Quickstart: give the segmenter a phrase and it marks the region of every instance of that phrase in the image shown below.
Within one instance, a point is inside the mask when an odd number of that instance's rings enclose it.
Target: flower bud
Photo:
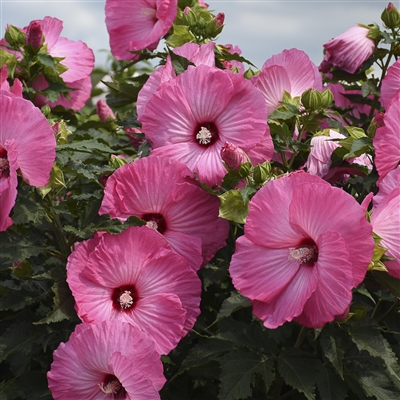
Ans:
[[[115,116],[113,112],[109,106],[102,100],[99,100],[96,105],[96,110],[99,117],[101,121],[105,122],[109,119],[107,118],[115,119]]]
[[[382,20],[388,28],[393,29],[400,27],[400,14],[396,7],[390,2],[383,12],[382,11],[381,18]]]
[[[42,44],[43,38],[43,34],[40,22],[36,21],[31,21],[27,29],[26,38],[26,43],[27,45],[31,45],[34,50],[38,49]]]
[[[316,90],[310,89],[308,89],[303,93],[301,97],[301,101],[304,107],[308,110],[314,111],[322,107],[322,98],[321,93]]]
[[[263,184],[267,179],[270,174],[271,170],[271,166],[269,162],[265,162],[265,163],[257,165],[254,169],[253,178],[255,183],[259,185]]]
[[[218,13],[216,17],[215,17],[217,21],[217,24],[218,28],[222,26],[224,24],[225,14],[220,12],[221,13]]]
[[[320,93],[321,95],[322,107],[325,108],[329,106],[334,100],[334,98],[332,93],[328,88]]]
[[[237,146],[226,141],[221,150],[221,158],[231,170],[239,171],[241,167],[241,164],[247,162],[247,158],[244,152]]]

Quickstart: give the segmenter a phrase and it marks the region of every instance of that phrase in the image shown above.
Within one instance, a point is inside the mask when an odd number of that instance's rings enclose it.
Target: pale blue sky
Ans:
[[[217,42],[223,44],[231,43],[240,47],[243,51],[242,55],[251,61],[260,68],[266,59],[284,50],[295,47],[305,51],[318,66],[322,59],[322,45],[358,23],[380,23],[380,14],[389,2],[380,0],[368,1],[334,0],[330,1],[300,0],[206,0],[212,11],[225,13],[225,27]],[[109,49],[108,36],[104,21],[104,0],[0,0],[0,21],[1,37],[3,37],[5,28],[8,23],[21,27],[28,25],[31,20],[44,18],[46,16],[56,17],[64,21],[64,28],[61,36],[74,40],[82,40],[95,51],[97,65],[104,65],[106,56],[100,49]],[[400,0],[392,1],[400,10]]]

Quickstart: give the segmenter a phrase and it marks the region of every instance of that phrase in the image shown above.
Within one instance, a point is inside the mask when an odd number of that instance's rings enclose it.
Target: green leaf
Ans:
[[[273,368],[274,360],[265,356],[246,349],[238,349],[224,355],[220,358],[221,366],[221,381],[219,397],[220,400],[232,400],[249,398],[252,394],[252,388],[255,384],[257,374],[261,377],[264,382],[265,388],[265,393],[267,393],[274,378]]]
[[[67,283],[62,281],[63,282],[55,282],[53,286],[52,285],[52,290],[55,294],[54,301],[54,306],[53,310],[48,313],[45,318],[44,318],[39,321],[33,323],[36,325],[43,324],[47,324],[61,321],[67,319],[78,319],[74,310],[74,306],[75,302],[71,292]]]
[[[240,190],[231,190],[219,196],[220,202],[219,217],[232,221],[236,223],[243,224],[246,222],[246,218],[249,211],[248,204],[250,200],[244,201]]]
[[[317,387],[321,397],[321,399],[328,400],[341,400],[345,399],[347,392],[347,387],[344,381],[337,375],[325,366],[321,366],[317,378]]]
[[[389,273],[378,271],[374,271],[373,277],[380,283],[383,289],[389,289],[395,297],[400,297],[400,279],[395,278],[388,274]]]
[[[13,217],[12,217],[14,224],[22,224],[26,223],[31,222],[35,224],[41,222],[46,215],[46,211],[39,203],[32,200],[29,196],[19,196],[13,210]]]
[[[368,374],[364,372],[363,373],[359,372],[359,373],[356,372],[358,380],[367,396],[372,397],[378,400],[399,400],[399,391],[394,388],[391,384],[387,377],[378,371],[370,371]]]
[[[221,306],[220,310],[218,314],[217,319],[230,316],[233,313],[238,310],[242,308],[250,307],[251,305],[250,301],[245,297],[240,294],[239,292],[235,291],[233,292],[232,292],[230,297],[224,300]]]
[[[64,144],[57,147],[57,150],[71,150],[89,153],[91,153],[95,150],[99,151],[100,153],[111,154],[115,152],[114,150],[102,143],[95,139],[77,141],[73,143]]]
[[[184,57],[174,53],[173,51],[169,51],[169,55],[170,55],[173,67],[177,75],[178,75],[186,71],[189,65],[191,65],[195,66],[195,64]]]
[[[284,379],[286,383],[303,393],[310,400],[315,400],[315,395],[314,390],[317,377],[321,364],[319,360],[315,358],[311,358],[309,353],[307,353],[295,348],[288,348],[281,352],[278,359],[278,370]]]
[[[0,344],[0,361],[4,360],[10,355],[17,351],[25,355],[30,355],[33,343],[37,340],[38,335],[32,335],[32,325],[26,321],[21,322],[17,322],[10,326],[4,333],[1,337]],[[40,332],[44,333],[43,331]]]
[[[321,335],[321,346],[325,356],[330,361],[337,371],[343,380],[343,360],[345,351],[342,349],[340,338],[337,337],[333,328],[331,324],[327,324],[323,329]]]
[[[43,67],[48,67],[56,76],[57,74],[56,65],[53,57],[48,54],[39,54],[41,53],[37,54],[37,58],[41,65],[45,66]]]
[[[353,341],[357,346],[360,351],[364,350],[374,357],[381,358],[384,362],[388,371],[392,378],[395,385],[400,389],[400,367],[396,356],[387,340],[381,335],[377,322],[370,320],[362,320],[359,324],[349,327],[349,333],[351,336]]]

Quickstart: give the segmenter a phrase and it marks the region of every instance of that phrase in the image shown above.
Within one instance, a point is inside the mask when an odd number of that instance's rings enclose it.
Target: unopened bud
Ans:
[[[99,100],[96,105],[96,110],[99,117],[101,121],[105,122],[109,119],[107,118],[115,119],[115,116],[113,112],[109,106],[102,100]]]
[[[317,90],[309,89],[303,93],[301,97],[301,101],[304,107],[308,110],[314,111],[322,107],[322,101],[321,92],[320,94]]]
[[[328,88],[320,93],[321,95],[321,104],[323,108],[325,108],[329,106],[334,100],[334,98],[332,93]]]
[[[109,161],[109,165],[117,169],[122,166],[128,164],[128,161],[121,155],[114,155],[112,154],[110,159]]]
[[[399,12],[395,6],[390,2],[383,12],[382,11],[381,18],[382,20],[388,28],[393,29],[400,27],[400,16]]]
[[[265,162],[262,164],[260,164],[255,167],[254,168],[253,178],[255,183],[259,185],[263,184],[267,179],[271,172],[271,166],[269,162]]]
[[[239,171],[241,167],[241,164],[247,162],[247,158],[244,152],[237,146],[226,141],[221,150],[221,158],[231,170]]]
[[[215,17],[217,21],[217,24],[218,28],[222,26],[224,23],[225,18],[225,14],[221,12],[219,13],[218,13],[216,17]]]
[[[28,27],[26,35],[26,44],[32,46],[32,48],[36,50],[38,48],[42,45],[43,35],[42,28],[40,22],[36,21],[31,21]]]

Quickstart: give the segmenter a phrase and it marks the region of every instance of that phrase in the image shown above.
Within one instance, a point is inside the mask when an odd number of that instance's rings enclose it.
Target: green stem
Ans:
[[[380,304],[382,300],[380,299],[379,299],[372,313],[371,318],[375,318],[374,317]]]
[[[309,329],[304,326],[302,326],[302,327],[297,338],[296,342],[294,346],[296,348],[300,348],[301,345],[306,337],[308,333]]]

